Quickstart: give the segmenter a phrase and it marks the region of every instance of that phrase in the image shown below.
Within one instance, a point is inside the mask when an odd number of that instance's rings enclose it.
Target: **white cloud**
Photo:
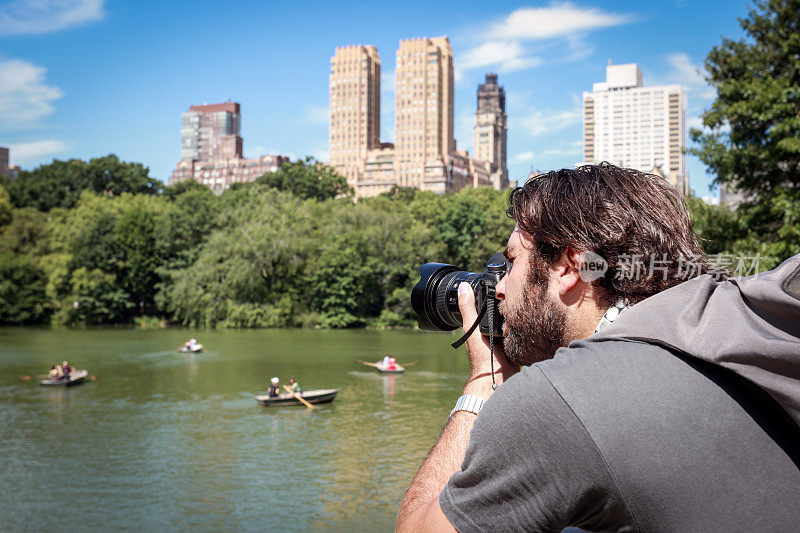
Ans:
[[[304,122],[310,125],[329,125],[329,110],[328,106],[310,105],[306,107],[303,119]]]
[[[514,41],[498,41],[485,42],[461,55],[456,66],[456,78],[460,78],[463,71],[491,65],[499,65],[499,69],[505,73],[534,67],[540,65],[543,61],[540,57],[526,56],[521,43]]]
[[[582,109],[577,109],[547,112],[534,109],[527,114],[514,121],[531,136],[535,137],[565,129],[577,124],[581,120],[582,114]]]
[[[718,196],[712,196],[708,195],[702,197],[703,202],[709,205],[719,205],[720,201]]]
[[[57,87],[46,85],[45,80],[46,68],[19,60],[0,61],[0,129],[14,129],[29,126],[37,120],[52,113],[54,109],[51,103],[63,96],[63,92]]]
[[[89,22],[102,20],[105,14],[103,10],[104,0],[13,0],[0,7],[0,35],[40,34],[69,28]]]
[[[456,79],[460,78],[463,71],[496,64],[503,73],[532,68],[544,63],[542,58],[534,55],[525,47],[525,43],[547,40],[554,41],[558,40],[567,41],[563,49],[565,56],[560,60],[575,61],[588,57],[595,49],[585,41],[584,36],[591,31],[634,22],[637,18],[630,14],[606,12],[598,8],[586,8],[577,6],[569,2],[552,2],[547,6],[531,8],[521,8],[512,12],[504,19],[491,24],[489,30],[477,37],[478,44],[461,54],[456,72]],[[543,44],[539,43],[536,50],[541,51]]]
[[[674,53],[666,56],[668,62],[672,68],[669,77],[674,80],[670,83],[679,83],[683,86],[684,90],[692,96],[704,100],[714,99],[716,93],[713,87],[709,86],[704,78],[705,74],[705,70],[702,66],[693,64],[689,56],[685,53]]]
[[[629,14],[607,13],[598,8],[584,8],[576,6],[569,2],[552,2],[548,6],[542,7],[517,9],[507,16],[502,22],[494,24],[488,33],[489,38],[500,39],[538,40],[559,37],[563,37],[602,28],[607,28],[633,22],[636,18]]]
[[[699,129],[703,129],[702,117],[697,116],[687,118],[686,123],[687,130],[693,128]]]
[[[535,157],[534,151],[526,151],[521,153],[517,154],[511,158],[510,163],[515,164],[532,161]]]
[[[54,155],[64,152],[67,148],[65,143],[59,140],[51,139],[38,141],[22,143],[11,143],[9,146],[9,155],[11,161],[18,164],[22,164],[39,159],[45,156]]]

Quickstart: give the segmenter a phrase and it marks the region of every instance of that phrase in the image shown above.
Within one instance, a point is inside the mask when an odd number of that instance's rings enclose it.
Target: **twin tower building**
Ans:
[[[498,85],[496,74],[486,74],[486,83],[479,85],[474,138],[474,154],[471,158],[467,151],[457,149],[454,133],[454,82],[453,53],[447,37],[401,40],[396,58],[395,80],[395,142],[381,142],[381,58],[375,46],[352,45],[337,48],[331,60],[330,93],[329,164],[347,179],[358,197],[369,197],[391,190],[394,186],[411,187],[440,193],[457,191],[465,187],[490,186],[501,190],[509,185],[506,162],[507,120],[504,89]]]

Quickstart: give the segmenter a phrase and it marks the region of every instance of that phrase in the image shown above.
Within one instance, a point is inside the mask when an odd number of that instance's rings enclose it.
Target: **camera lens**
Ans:
[[[420,280],[412,290],[411,299],[413,308],[420,318],[420,325],[421,329],[450,331],[461,326],[461,318],[458,306],[457,287],[462,282],[469,282],[475,292],[479,287],[478,281],[481,275],[460,270],[451,265],[439,263],[428,263],[419,267]]]

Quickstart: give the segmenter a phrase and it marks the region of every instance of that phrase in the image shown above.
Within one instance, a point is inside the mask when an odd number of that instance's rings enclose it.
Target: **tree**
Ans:
[[[77,159],[65,161],[55,160],[49,164],[42,165],[31,171],[21,171],[17,178],[6,185],[13,205],[17,207],[33,207],[42,211],[48,211],[55,207],[71,208],[75,205],[83,191],[87,190],[111,196],[117,196],[125,192],[137,194],[158,194],[162,187],[161,182],[149,176],[149,169],[140,163],[122,161],[113,153],[87,162]]]
[[[44,275],[30,258],[23,256],[15,256],[8,254],[0,254],[0,324],[21,324],[41,321],[45,314],[46,300]]]
[[[707,254],[717,254],[730,251],[737,240],[746,237],[746,230],[741,227],[739,218],[733,210],[726,206],[712,205],[706,204],[702,199],[690,194],[686,199],[689,211],[693,224],[693,229],[700,240],[701,245]]]
[[[49,239],[45,229],[47,215],[33,208],[12,209],[13,217],[11,222],[0,230],[0,253],[22,254],[31,256],[40,255],[41,249],[46,247],[46,243]]]
[[[346,179],[338,174],[331,168],[326,166],[309,156],[304,160],[298,160],[293,163],[284,163],[277,172],[264,174],[256,180],[256,183],[280,190],[290,192],[296,196],[305,199],[323,200],[341,197],[348,197],[352,195],[352,190]]]
[[[4,226],[11,222],[12,216],[12,207],[9,195],[5,188],[0,184],[0,230]]]
[[[747,18],[739,20],[747,36],[735,42],[726,38],[708,54],[705,64],[708,74],[707,80],[716,90],[716,99],[702,117],[707,131],[691,129],[691,137],[699,146],[689,151],[699,156],[715,176],[715,183],[728,185],[747,194],[751,200],[739,208],[740,217],[750,230],[746,239],[752,247],[761,249],[761,244],[776,243],[763,249],[778,254],[777,260],[800,251],[800,230],[796,224],[800,201],[800,67],[800,4],[795,0],[756,0]],[[732,247],[742,249],[741,243]]]
[[[712,131],[705,133],[694,128],[690,135],[701,147],[693,150],[716,176],[716,182],[729,184],[744,191],[765,194],[778,187],[798,187],[800,183],[800,51],[800,4],[795,0],[757,0],[748,17],[739,21],[748,38],[735,41],[726,38],[708,54],[705,64],[708,74],[707,81],[716,89],[717,98],[703,116],[703,124]]]

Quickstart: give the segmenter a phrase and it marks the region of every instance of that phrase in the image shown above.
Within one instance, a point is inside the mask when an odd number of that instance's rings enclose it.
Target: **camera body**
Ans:
[[[462,282],[467,282],[475,293],[477,310],[480,315],[487,306],[492,307],[483,314],[480,325],[480,330],[483,335],[488,335],[493,331],[494,337],[502,338],[502,317],[498,310],[498,301],[495,294],[495,287],[510,268],[510,264],[502,253],[497,253],[489,259],[483,273],[475,273],[463,271],[452,265],[440,263],[427,263],[419,267],[420,280],[413,288],[411,294],[412,307],[419,317],[419,325],[421,329],[432,331],[450,331],[462,326],[462,320],[458,306],[458,285]],[[464,324],[468,329],[472,324]]]

